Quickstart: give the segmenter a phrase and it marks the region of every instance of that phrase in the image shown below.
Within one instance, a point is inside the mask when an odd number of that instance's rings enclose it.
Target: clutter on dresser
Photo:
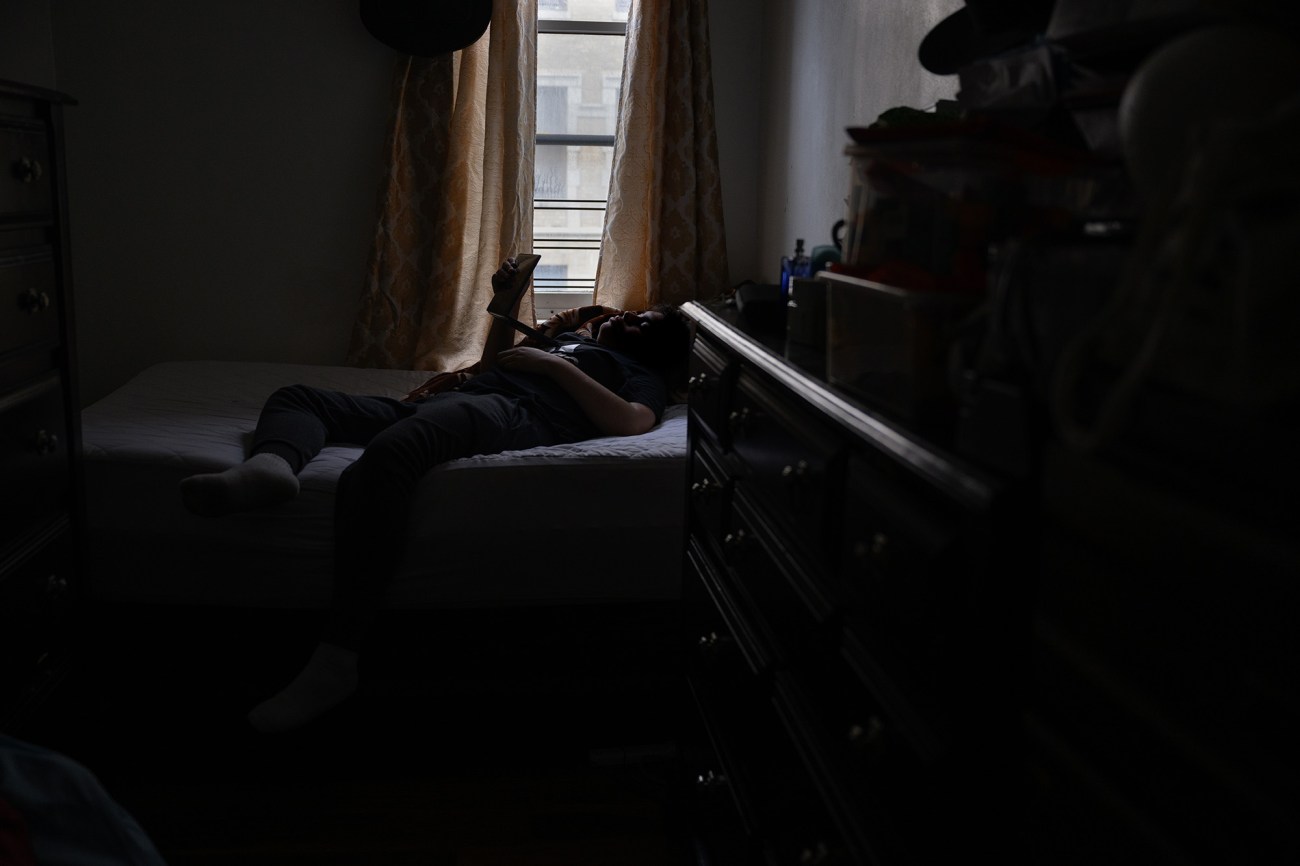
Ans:
[[[925,291],[982,293],[986,287],[987,248],[1002,238],[1061,229],[1092,209],[1104,189],[1104,173],[1085,152],[996,121],[978,118],[944,123],[847,129],[852,142],[844,150],[850,161],[843,257],[831,270],[894,286]]]
[[[827,302],[826,372],[829,384],[930,434],[945,440],[956,414],[956,405],[949,383],[949,353],[959,329],[978,301],[975,294],[904,289],[843,274],[825,273]]]

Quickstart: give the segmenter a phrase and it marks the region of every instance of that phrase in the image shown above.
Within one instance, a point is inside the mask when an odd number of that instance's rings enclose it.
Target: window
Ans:
[[[534,200],[563,201],[569,199],[567,150],[563,145],[543,144],[539,140],[535,153],[535,171]],[[562,81],[560,76],[546,76],[547,82],[539,73],[537,89],[537,130],[568,130],[568,97],[575,87]],[[572,81],[580,83],[576,75]]]
[[[533,278],[536,283],[559,284],[568,279],[567,266],[563,264],[543,264],[539,263],[535,269]]]
[[[551,0],[538,6],[537,127],[535,163],[533,248],[543,259],[534,275],[536,313],[541,320],[561,309],[588,304],[592,301],[612,165],[612,157],[629,3],[622,0]]]

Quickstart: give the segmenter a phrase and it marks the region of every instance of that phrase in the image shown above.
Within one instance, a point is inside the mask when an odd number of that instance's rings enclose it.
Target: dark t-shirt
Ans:
[[[587,375],[624,399],[645,405],[653,411],[657,423],[661,419],[667,400],[667,386],[662,376],[626,355],[601,345],[594,340],[564,332],[556,338],[558,344],[545,350],[575,364]],[[553,428],[564,440],[575,441],[603,435],[592,423],[575,400],[556,382],[544,375],[494,368],[471,379],[456,389],[465,393],[493,393],[513,396],[531,404],[530,408]]]

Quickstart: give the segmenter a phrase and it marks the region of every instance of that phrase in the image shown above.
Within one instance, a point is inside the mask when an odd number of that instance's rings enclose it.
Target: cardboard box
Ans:
[[[922,427],[948,424],[955,416],[956,405],[949,381],[949,353],[958,327],[974,308],[978,300],[970,296],[945,292],[925,292],[896,288],[845,275],[823,274],[828,284],[827,311],[827,381],[863,401]]]

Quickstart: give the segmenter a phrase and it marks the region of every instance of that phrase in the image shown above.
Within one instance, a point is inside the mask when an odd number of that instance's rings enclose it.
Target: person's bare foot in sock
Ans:
[[[266,733],[286,732],[305,725],[348,698],[356,691],[358,683],[357,651],[322,642],[317,647],[307,665],[289,685],[278,694],[254,708],[248,715],[248,721],[256,731]]]
[[[182,480],[180,486],[182,500],[188,510],[202,516],[219,516],[275,504],[292,499],[299,493],[299,482],[290,464],[282,457],[268,452],[254,455],[243,463],[222,472],[193,475]]]

